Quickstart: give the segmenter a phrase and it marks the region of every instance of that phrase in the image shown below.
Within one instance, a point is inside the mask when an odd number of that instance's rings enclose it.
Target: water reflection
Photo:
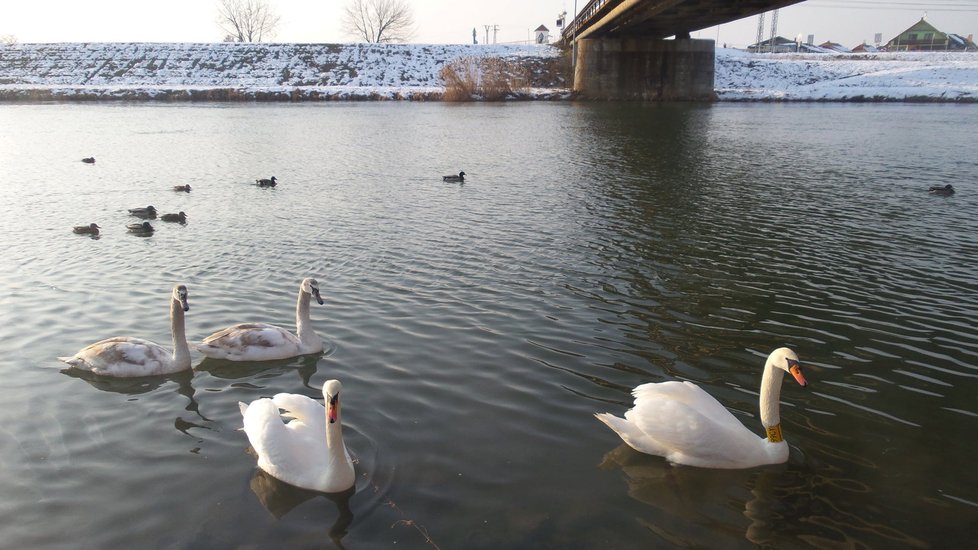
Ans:
[[[336,507],[338,515],[328,532],[329,539],[339,548],[344,548],[342,541],[354,519],[354,515],[350,506],[350,500],[356,492],[355,486],[344,492],[328,494],[304,489],[282,482],[257,467],[249,484],[251,489],[265,508],[277,519],[281,519],[292,510],[305,502],[318,497],[324,498],[332,502]]]
[[[231,380],[272,378],[295,372],[305,387],[316,391],[310,384],[311,379],[317,371],[319,361],[329,352],[306,355],[288,359],[256,362],[240,361],[231,361],[223,359],[205,358],[196,366],[195,370],[208,373],[213,377]]]
[[[181,371],[165,375],[142,377],[129,377],[125,378],[102,376],[83,369],[67,368],[59,372],[70,377],[83,380],[96,389],[107,392],[133,396],[153,392],[169,382],[175,383],[175,391],[189,400],[184,410],[195,413],[202,421],[209,422],[211,421],[200,412],[192,382],[194,374],[191,370]],[[188,427],[202,427],[177,418],[176,423],[177,429],[185,433]]]

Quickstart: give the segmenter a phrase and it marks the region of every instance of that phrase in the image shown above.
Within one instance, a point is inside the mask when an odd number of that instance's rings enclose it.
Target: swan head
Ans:
[[[768,359],[768,365],[779,368],[791,374],[797,383],[803,387],[809,385],[802,372],[800,362],[796,353],[788,347],[783,347],[775,350],[771,353]]]
[[[172,299],[180,304],[183,311],[185,312],[189,311],[188,294],[187,287],[182,284],[174,286],[172,294]]]
[[[318,304],[323,305],[325,301],[321,298],[318,281],[313,278],[307,278],[302,281],[300,288],[302,292],[312,295],[316,300]]]
[[[323,390],[325,401],[328,422],[332,424],[337,422],[340,416],[340,393],[342,386],[338,380],[332,379],[324,383]]]

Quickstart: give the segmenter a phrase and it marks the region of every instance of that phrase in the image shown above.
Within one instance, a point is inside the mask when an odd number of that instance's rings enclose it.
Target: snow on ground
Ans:
[[[925,53],[907,52],[852,54],[753,54],[733,49],[718,49],[716,57],[715,90],[720,100],[837,101],[849,100],[938,101],[978,101],[978,53],[929,52]]]
[[[570,75],[556,47],[532,45],[322,44],[65,43],[0,45],[0,100],[87,98],[248,100],[253,99],[439,99],[445,87],[439,73],[446,63],[463,57],[500,57],[528,67],[533,84],[526,97],[541,99],[570,98]],[[716,49],[715,90],[720,101],[978,101],[978,53],[772,54],[754,54],[732,49]]]

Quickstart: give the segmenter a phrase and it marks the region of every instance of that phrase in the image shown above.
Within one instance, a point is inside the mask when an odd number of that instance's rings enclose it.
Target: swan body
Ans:
[[[258,399],[249,404],[239,402],[245,432],[258,458],[257,465],[265,472],[282,481],[301,488],[328,493],[334,493],[349,490],[355,484],[355,473],[352,461],[342,436],[340,393],[342,386],[338,380],[329,380],[323,386],[324,406],[315,400],[300,394],[279,393],[271,398]],[[290,421],[283,424],[283,417]]]
[[[256,184],[261,187],[275,187],[277,184],[276,178],[277,177],[273,176],[269,179],[260,179],[256,180]]]
[[[321,306],[324,302],[320,295],[318,282],[312,278],[305,278],[300,285],[296,309],[296,335],[278,326],[265,323],[245,323],[235,325],[214,333],[204,339],[196,348],[207,357],[235,361],[260,361],[284,359],[324,351],[323,341],[316,335],[311,323],[309,310],[310,300],[313,296]]]
[[[164,214],[160,217],[161,221],[168,222],[178,222],[182,224],[186,223],[186,214],[182,211],[176,214],[170,213]]]
[[[177,192],[187,192],[187,193],[191,192],[191,186],[192,185],[189,184],[185,185],[181,185],[173,186],[173,190]]]
[[[154,233],[155,228],[147,221],[141,222],[143,223],[128,224],[127,228],[129,232],[134,233],[146,235]]]
[[[181,284],[174,287],[171,295],[170,306],[171,328],[173,344],[173,352],[156,343],[139,338],[129,337],[116,337],[103,340],[90,345],[77,352],[74,356],[57,358],[73,367],[99,375],[117,377],[130,377],[160,375],[191,369],[191,358],[185,335],[184,312],[189,311],[187,287]]]
[[[157,215],[157,211],[154,206],[151,205],[143,208],[136,208],[127,210],[132,215],[140,218],[149,219],[155,219]]]
[[[643,384],[633,389],[634,405],[622,418],[604,412],[595,415],[634,449],[643,453],[661,456],[674,463],[707,468],[749,468],[761,465],[787,462],[789,454],[788,446],[781,436],[779,409],[780,389],[784,373],[789,372],[802,387],[807,385],[795,353],[787,348],[779,348],[770,354],[764,367],[760,398],[760,415],[767,437],[759,437],[747,428],[713,397],[693,383],[673,381]]]
[[[443,176],[443,181],[448,182],[464,182],[464,176],[466,175],[464,171],[460,171],[458,175],[447,175]]]
[[[73,233],[80,234],[99,235],[100,231],[100,227],[96,223],[92,223],[87,226],[75,226],[73,229]]]
[[[946,196],[952,195],[956,192],[951,184],[947,184],[944,186],[931,186],[928,191],[931,194]]]

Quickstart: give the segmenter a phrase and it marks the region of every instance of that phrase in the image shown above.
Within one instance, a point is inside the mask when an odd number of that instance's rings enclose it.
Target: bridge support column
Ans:
[[[668,101],[679,100],[708,101],[714,99],[715,47],[714,40],[686,39],[666,40],[630,37],[616,38],[582,39],[578,41],[574,81],[574,89],[583,99]]]

